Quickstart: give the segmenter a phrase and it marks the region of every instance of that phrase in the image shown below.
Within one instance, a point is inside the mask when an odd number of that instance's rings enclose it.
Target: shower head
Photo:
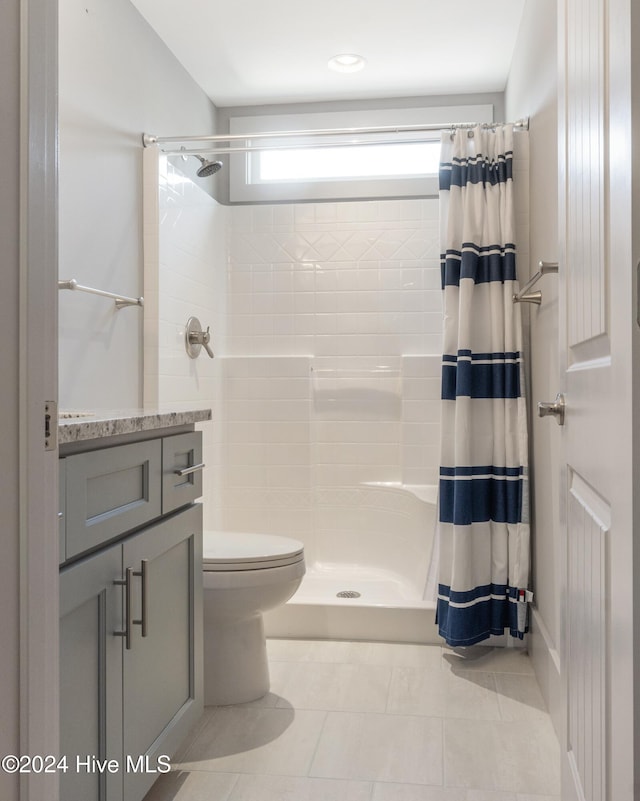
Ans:
[[[223,164],[221,161],[210,161],[203,158],[202,156],[195,154],[195,156],[201,163],[201,167],[199,167],[196,173],[198,177],[202,178],[210,176],[218,172],[222,168]]]

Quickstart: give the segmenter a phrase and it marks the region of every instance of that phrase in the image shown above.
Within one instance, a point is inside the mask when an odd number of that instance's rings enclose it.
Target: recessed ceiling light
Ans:
[[[329,69],[339,72],[346,73],[361,71],[364,68],[366,61],[363,57],[356,54],[340,54],[331,58],[328,62]]]

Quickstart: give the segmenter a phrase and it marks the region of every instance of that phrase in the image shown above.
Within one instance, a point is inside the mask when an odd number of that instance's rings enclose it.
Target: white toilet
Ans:
[[[225,705],[248,702],[262,697],[269,689],[269,676],[262,613],[286,602],[298,588],[305,572],[303,543],[287,537],[250,533],[206,531],[203,536],[204,705]]]

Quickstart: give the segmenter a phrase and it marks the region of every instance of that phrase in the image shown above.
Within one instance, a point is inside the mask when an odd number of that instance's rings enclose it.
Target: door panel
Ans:
[[[577,473],[570,476],[568,512],[568,536],[567,617],[567,666],[569,677],[567,746],[572,772],[581,794],[586,799],[606,799],[607,769],[605,747],[606,715],[606,615],[605,605],[607,593],[606,560],[607,539],[610,532],[610,507]]]
[[[630,148],[625,128],[630,107],[620,79],[630,62],[630,43],[624,32],[629,26],[629,0],[562,0],[559,6],[559,124],[560,342],[561,388],[566,398],[566,421],[562,437],[561,485],[566,487],[562,584],[563,613],[561,674],[566,710],[563,749],[563,801],[632,801],[634,768],[632,715],[633,673],[633,642],[629,623],[633,602],[633,572],[629,556],[633,530],[632,371],[632,314]]]
[[[565,0],[565,56],[564,101],[565,147],[560,146],[566,172],[560,207],[565,209],[564,294],[564,325],[559,326],[565,371],[564,381],[568,415],[564,433],[566,484],[566,560],[563,597],[567,599],[564,624],[564,680],[566,695],[566,782],[573,784],[571,797],[593,801],[604,801],[607,797],[607,759],[608,700],[606,689],[608,621],[602,610],[606,593],[605,552],[611,517],[611,492],[608,467],[611,456],[611,437],[602,423],[611,390],[611,365],[612,343],[607,316],[609,286],[605,245],[606,202],[605,111],[607,100],[605,76],[605,32],[604,21],[606,0]]]
[[[604,106],[605,97],[604,58],[605,31],[604,24],[604,0],[567,0],[566,7],[567,18],[566,101],[567,131],[567,264],[569,345],[573,348],[592,342],[594,338],[606,334],[606,290],[604,238],[605,211]]]

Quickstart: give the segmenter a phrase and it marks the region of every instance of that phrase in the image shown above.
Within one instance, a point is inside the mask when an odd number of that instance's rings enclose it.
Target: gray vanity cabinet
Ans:
[[[141,771],[124,770],[124,801],[141,799],[158,776],[150,771],[157,769],[158,756],[172,756],[188,731],[202,713],[202,545],[202,507],[198,504],[127,540],[123,546],[123,565],[137,568],[146,560],[146,611],[141,608],[142,592],[133,592],[132,620],[146,620],[145,637],[139,624],[133,626],[131,649],[123,648],[123,748],[125,757],[140,761]]]
[[[60,797],[66,801],[141,801],[202,711],[202,507],[185,494],[182,506],[158,517],[109,542],[103,547],[60,567],[61,754],[67,755],[69,770],[60,777]],[[160,488],[146,488],[146,475],[161,485],[163,472],[173,471],[171,459],[165,459],[165,467],[160,471],[162,445],[167,439],[170,452],[181,437],[167,438],[75,455],[65,458],[67,511],[83,497],[83,482],[77,479],[84,464],[90,482],[105,481],[115,488],[120,479],[110,479],[110,471],[130,471],[130,454],[152,460],[135,481],[135,494],[152,497]],[[127,506],[114,497],[111,501],[115,517],[126,519]],[[99,525],[114,534],[108,511],[100,507]],[[135,497],[127,502],[138,517],[142,502]],[[198,445],[200,433],[188,432],[186,441]],[[76,541],[76,533],[66,532],[67,545]],[[132,489],[122,482],[124,497],[132,497]],[[110,758],[118,770],[100,767]],[[102,456],[105,478],[101,475],[100,461]],[[190,459],[197,458],[197,446]],[[83,533],[87,522],[82,518]]]
[[[60,753],[67,757],[67,771],[60,773],[60,798],[66,801],[122,801],[122,775],[83,768],[83,760],[95,756],[101,759],[122,759],[122,641],[112,635],[120,626],[122,618],[122,591],[113,581],[122,575],[122,554],[120,546],[113,546],[61,572],[60,581]]]

